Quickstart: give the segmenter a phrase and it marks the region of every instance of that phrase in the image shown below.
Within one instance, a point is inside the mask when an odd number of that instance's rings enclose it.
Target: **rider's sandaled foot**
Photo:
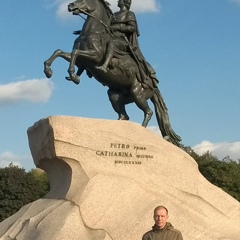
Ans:
[[[96,68],[99,70],[104,71],[102,72],[107,73],[107,68],[106,67],[102,65],[103,66],[97,66]]]
[[[69,76],[65,77],[66,80],[74,82],[75,84],[79,84],[80,83],[80,79],[79,76],[75,75],[73,76]]]

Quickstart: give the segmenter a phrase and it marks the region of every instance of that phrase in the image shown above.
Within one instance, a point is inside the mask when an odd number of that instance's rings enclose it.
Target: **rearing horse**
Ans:
[[[151,86],[147,88],[143,87],[142,83],[138,80],[139,70],[139,66],[129,53],[113,58],[109,67],[106,73],[97,68],[104,62],[106,51],[107,42],[112,37],[108,27],[110,24],[112,12],[105,0],[78,0],[68,5],[68,10],[75,15],[83,13],[88,16],[83,26],[79,36],[75,41],[72,52],[70,53],[64,52],[60,49],[56,50],[50,58],[44,62],[44,72],[49,79],[52,75],[51,64],[57,57],[61,57],[70,62],[67,79],[79,84],[79,77],[85,69],[89,77],[93,77],[99,82],[108,87],[108,96],[113,108],[118,114],[118,120],[130,120],[125,109],[125,105],[131,103],[135,102],[138,107],[144,112],[144,118],[141,126],[146,127],[153,114],[152,110],[149,107],[147,101],[149,98],[154,104],[156,116],[161,133],[164,138],[176,145],[180,147],[181,138],[175,133],[171,127],[166,106],[159,90],[156,86]],[[75,74],[75,64],[78,68],[77,74]]]

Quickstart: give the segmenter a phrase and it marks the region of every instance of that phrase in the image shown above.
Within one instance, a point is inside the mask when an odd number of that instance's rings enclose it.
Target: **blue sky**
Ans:
[[[142,51],[146,58],[156,70],[159,81],[159,87],[169,110],[170,120],[173,128],[181,137],[184,145],[193,147],[200,154],[208,150],[218,157],[223,158],[228,155],[233,159],[240,159],[240,23],[240,0],[143,0],[133,0],[132,9],[136,14],[138,21],[140,32],[139,40]],[[40,119],[53,115],[69,115],[89,118],[116,119],[117,115],[113,110],[107,96],[107,88],[99,84],[96,80],[88,78],[84,73],[78,86],[66,81],[68,63],[62,59],[57,59],[52,66],[54,73],[50,80],[46,79],[43,70],[43,62],[58,48],[70,52],[75,38],[72,32],[81,28],[84,20],[67,12],[67,4],[72,1],[60,0],[43,0],[41,1],[2,1],[0,11],[1,16],[0,27],[1,31],[0,82],[0,167],[6,166],[12,161],[28,170],[34,167],[28,144],[27,129]],[[141,123],[143,119],[143,113],[133,104],[126,107],[131,121]],[[154,115],[149,124],[152,130],[157,132],[157,123]],[[112,10],[117,11],[117,1],[111,1]]]

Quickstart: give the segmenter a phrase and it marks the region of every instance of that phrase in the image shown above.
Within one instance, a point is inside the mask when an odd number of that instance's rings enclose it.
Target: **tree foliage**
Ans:
[[[215,156],[214,156],[209,152],[207,152],[202,155],[201,156],[196,153],[189,147],[183,147],[183,148],[189,155],[193,157],[198,164],[198,166],[199,170],[204,177],[210,182],[215,185],[221,188],[230,195],[239,201],[240,201],[240,162],[238,162],[231,160],[228,156],[223,159],[224,160],[220,160]]]
[[[33,170],[29,172],[25,172],[25,170],[11,164],[8,166],[10,167],[0,168],[0,221],[1,221],[10,216],[19,210],[23,206],[42,197],[46,194],[49,189],[49,185],[48,180],[46,174],[37,170]]]

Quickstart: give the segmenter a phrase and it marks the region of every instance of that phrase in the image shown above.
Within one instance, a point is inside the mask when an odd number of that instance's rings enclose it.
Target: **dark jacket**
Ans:
[[[143,235],[142,240],[183,240],[183,238],[181,232],[174,228],[171,223],[167,222],[166,226],[164,228],[160,229],[159,227],[155,226],[152,227],[152,230],[149,231]]]

